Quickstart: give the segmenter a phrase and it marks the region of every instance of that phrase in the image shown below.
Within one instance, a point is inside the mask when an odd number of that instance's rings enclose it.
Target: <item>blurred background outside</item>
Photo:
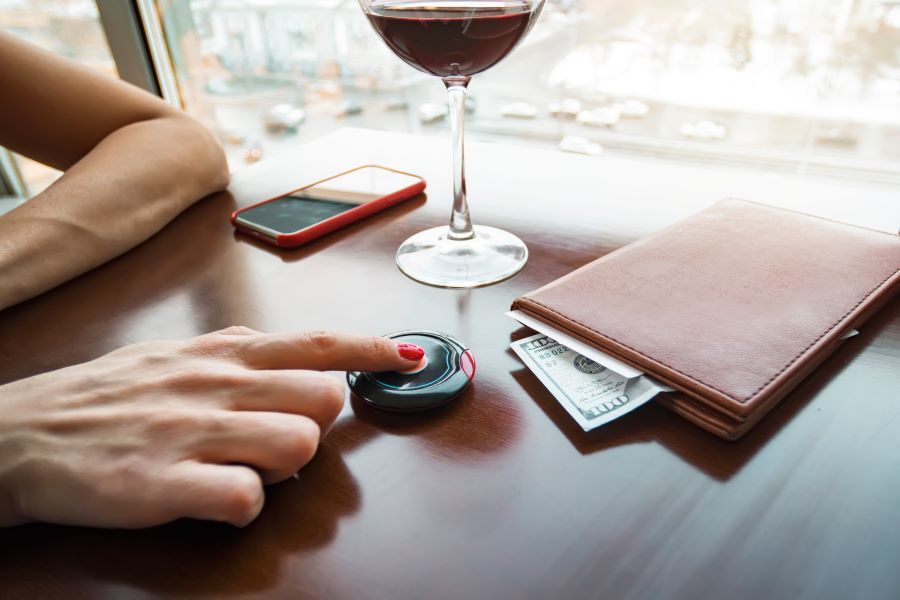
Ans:
[[[900,182],[900,0],[632,0],[549,0],[539,21],[522,45],[495,68],[472,79],[466,125],[468,137],[539,145],[582,154],[622,153],[895,183]],[[442,83],[405,65],[384,46],[367,22],[355,0],[156,0],[155,7],[165,39],[166,60],[174,75],[182,107],[218,133],[234,170],[346,125],[447,136],[446,99]],[[94,0],[0,0],[0,29],[115,76],[116,71]],[[32,194],[44,188],[58,175],[52,170],[17,157],[20,170]]]

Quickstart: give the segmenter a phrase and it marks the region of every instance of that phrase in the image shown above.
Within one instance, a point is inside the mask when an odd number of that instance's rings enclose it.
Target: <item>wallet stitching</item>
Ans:
[[[873,287],[853,306],[833,323],[822,333],[774,375],[752,392],[746,400],[742,401],[714,386],[685,373],[663,362],[648,356],[639,350],[614,338],[596,331],[584,324],[565,316],[543,303],[531,298],[526,299],[548,310],[564,320],[584,328],[601,337],[624,347],[652,362],[657,363],[679,374],[740,404],[745,405],[749,403],[766,387],[800,359],[811,348],[830,332],[851,313],[855,310],[890,279],[900,273],[900,267]]]

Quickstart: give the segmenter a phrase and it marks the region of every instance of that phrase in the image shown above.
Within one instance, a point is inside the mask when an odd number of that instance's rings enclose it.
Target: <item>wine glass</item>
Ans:
[[[396,260],[401,272],[420,282],[441,287],[470,288],[502,281],[518,272],[527,263],[528,251],[522,240],[508,232],[492,227],[472,225],[466,195],[463,142],[466,88],[472,76],[491,67],[507,55],[528,32],[540,13],[544,0],[358,0],[372,26],[393,52],[416,69],[440,77],[448,90],[453,151],[453,206],[449,226],[432,228],[418,233],[404,242],[397,251]]]

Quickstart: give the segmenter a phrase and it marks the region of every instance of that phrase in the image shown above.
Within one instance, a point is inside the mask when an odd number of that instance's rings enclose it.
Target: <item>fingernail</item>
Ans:
[[[416,345],[407,343],[402,343],[397,346],[400,355],[405,359],[413,361],[419,361],[424,355],[424,350],[420,347]]]

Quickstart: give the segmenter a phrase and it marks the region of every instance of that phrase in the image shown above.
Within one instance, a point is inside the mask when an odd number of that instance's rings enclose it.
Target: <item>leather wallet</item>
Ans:
[[[513,308],[528,313],[671,386],[677,391],[658,395],[657,401],[710,432],[727,439],[737,439],[764,416],[841,343],[842,336],[865,321],[900,288],[900,236],[862,228],[742,200],[728,199],[654,234],[616,250],[555,281],[514,301]]]

